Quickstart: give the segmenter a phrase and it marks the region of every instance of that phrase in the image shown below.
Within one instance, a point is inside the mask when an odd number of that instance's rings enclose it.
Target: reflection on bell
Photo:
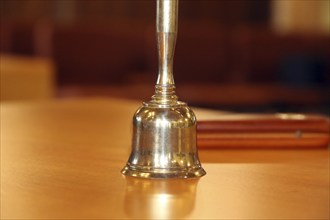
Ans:
[[[196,118],[193,112],[185,103],[178,101],[175,91],[173,75],[173,64],[174,50],[176,41],[177,29],[178,0],[157,0],[157,34],[159,65],[159,70],[157,82],[155,89],[155,94],[149,102],[145,103],[138,109],[133,118],[133,128],[132,151],[126,166],[122,169],[122,173],[129,176],[149,178],[190,178],[202,176],[206,174],[199,161],[196,143]]]
[[[190,180],[182,179],[146,179],[126,177],[126,186],[124,204],[124,210],[127,215],[127,217],[137,219],[182,219],[190,215],[193,210],[195,205],[197,185],[199,179],[188,179]]]

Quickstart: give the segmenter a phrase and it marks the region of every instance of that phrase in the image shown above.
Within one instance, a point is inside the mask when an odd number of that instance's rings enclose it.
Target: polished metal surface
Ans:
[[[138,109],[133,118],[133,127],[132,150],[126,166],[122,170],[122,174],[130,176],[148,178],[192,178],[202,176],[206,174],[199,161],[196,143],[196,118],[192,110],[184,103],[179,101],[175,93],[175,86],[173,76],[173,60],[177,34],[178,19],[178,0],[157,0],[157,36],[159,63],[159,69],[157,82],[155,88],[155,93],[152,97],[151,101],[145,103]]]

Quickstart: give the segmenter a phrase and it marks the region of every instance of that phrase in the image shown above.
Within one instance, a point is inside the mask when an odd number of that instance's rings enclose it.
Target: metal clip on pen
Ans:
[[[199,161],[196,143],[197,143],[196,130],[196,117],[192,110],[188,107],[186,103],[178,101],[175,91],[175,86],[173,76],[173,60],[177,34],[178,18],[178,0],[157,0],[157,34],[159,65],[158,79],[155,88],[155,93],[152,97],[151,101],[145,103],[138,109],[133,118],[133,133],[131,154],[126,165],[122,170],[123,175],[147,178],[192,178],[202,176],[206,174]]]

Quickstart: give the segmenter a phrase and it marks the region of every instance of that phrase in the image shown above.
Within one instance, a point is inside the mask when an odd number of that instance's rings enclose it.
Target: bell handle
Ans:
[[[158,100],[160,102],[176,101],[178,99],[175,95],[175,86],[173,74],[173,61],[177,35],[178,23],[178,0],[157,0],[157,11],[156,28],[157,44],[159,64],[158,75],[156,86],[155,96],[153,98]]]

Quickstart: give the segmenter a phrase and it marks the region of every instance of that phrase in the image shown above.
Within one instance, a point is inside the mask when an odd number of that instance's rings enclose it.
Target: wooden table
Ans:
[[[126,178],[119,173],[127,160],[130,152],[131,130],[131,117],[141,102],[128,101],[117,99],[91,98],[37,102],[14,102],[2,103],[1,110],[1,219],[124,219],[128,218],[143,219],[151,218],[204,219],[329,219],[329,149],[307,150],[199,150],[200,159],[208,175],[196,180],[154,180]],[[200,120],[220,113],[201,110],[195,110]]]

